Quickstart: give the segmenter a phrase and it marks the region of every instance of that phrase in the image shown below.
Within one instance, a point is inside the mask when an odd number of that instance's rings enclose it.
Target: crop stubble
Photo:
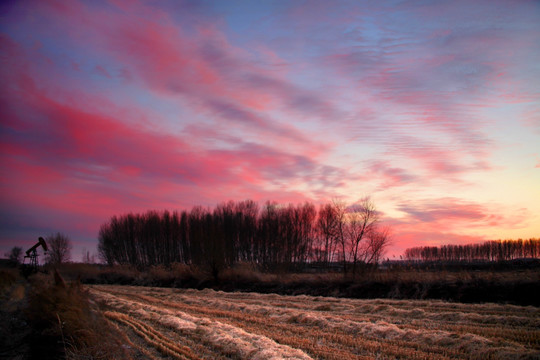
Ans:
[[[391,359],[398,358],[421,359],[540,359],[540,308],[497,304],[463,304],[438,301],[370,300],[249,293],[228,293],[210,290],[199,290],[121,286],[97,285],[91,287],[92,294],[105,311],[106,318],[124,331],[131,346],[139,347],[148,356],[181,359],[341,359]]]

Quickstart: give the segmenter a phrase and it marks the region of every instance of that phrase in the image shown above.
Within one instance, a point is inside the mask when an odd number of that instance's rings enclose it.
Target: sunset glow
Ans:
[[[369,194],[392,230],[393,245],[386,254],[390,259],[412,246],[473,243],[495,239],[540,237],[540,3],[533,1],[377,1],[373,2],[323,1],[37,1],[4,1],[0,7],[0,138],[1,158],[0,249],[2,255],[14,246],[31,247],[39,237],[62,231],[74,241],[73,259],[79,260],[83,248],[95,253],[99,227],[113,215],[150,210],[183,210],[195,205],[210,206],[229,200],[325,203],[339,198],[351,203]]]

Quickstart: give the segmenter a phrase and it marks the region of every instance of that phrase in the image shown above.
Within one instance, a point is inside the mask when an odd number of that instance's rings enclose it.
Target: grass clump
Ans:
[[[31,285],[28,297],[28,303],[25,313],[32,330],[29,341],[30,345],[30,358],[41,359],[119,359],[128,358],[127,348],[123,347],[121,338],[96,309],[87,292],[77,280],[67,285],[59,275],[55,272],[55,281],[42,274],[36,274],[30,279]]]

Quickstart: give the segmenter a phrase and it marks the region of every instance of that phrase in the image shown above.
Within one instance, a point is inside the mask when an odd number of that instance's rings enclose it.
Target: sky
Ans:
[[[381,214],[381,222],[391,227],[392,244],[386,256],[398,258],[407,247],[473,243],[496,239],[540,237],[540,2],[536,1],[146,1],[132,0],[86,1],[8,1],[0,4],[0,257],[14,246],[29,248],[41,237],[61,231],[73,241],[72,259],[79,260],[83,251],[96,252],[99,227],[112,216],[154,210],[188,210],[195,205],[212,207],[223,201],[252,199],[262,204],[268,200],[286,204],[308,201],[319,204],[338,199],[351,203],[370,195]]]

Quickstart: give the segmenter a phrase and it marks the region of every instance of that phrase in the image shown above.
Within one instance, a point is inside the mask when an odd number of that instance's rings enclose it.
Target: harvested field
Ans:
[[[128,345],[137,349],[144,358],[203,359],[394,359],[540,359],[540,308],[495,304],[463,304],[438,301],[366,300],[304,296],[286,296],[271,294],[218,292],[211,290],[198,290],[102,285],[90,286],[92,296],[100,305],[107,319],[125,333]]]

